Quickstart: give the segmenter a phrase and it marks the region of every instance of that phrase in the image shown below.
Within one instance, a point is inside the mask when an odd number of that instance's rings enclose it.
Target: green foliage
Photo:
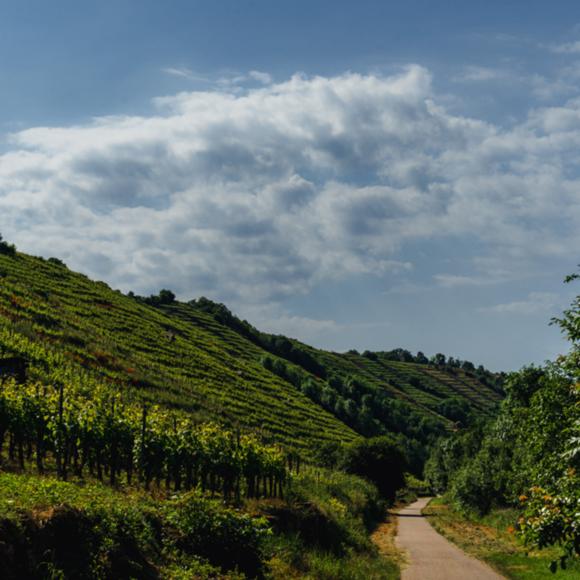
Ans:
[[[216,320],[247,338],[268,352],[302,367],[308,372],[322,378],[325,378],[325,370],[311,354],[296,341],[281,335],[273,335],[260,332],[246,321],[238,318],[223,304],[214,302],[204,297],[188,302],[192,307],[212,315]]]
[[[147,578],[217,578],[268,577],[284,579],[289,577],[364,578],[397,578],[396,565],[378,556],[367,531],[384,517],[384,508],[375,486],[355,476],[323,469],[305,468],[294,478],[285,500],[255,500],[248,506],[253,516],[202,495],[199,491],[172,494],[164,498],[133,490],[117,491],[96,482],[87,482],[83,485],[30,475],[0,474],[0,539],[6,549],[0,552],[4,578],[45,578],[36,571],[50,569],[59,577],[105,578],[122,577]],[[264,515],[276,529],[275,535],[270,532]],[[43,553],[33,551],[31,547],[43,545]],[[12,560],[2,560],[8,554]]]
[[[580,297],[577,297],[561,319],[553,319],[562,329],[571,343],[570,353],[541,368],[528,367],[510,375],[505,384],[506,396],[497,419],[486,429],[483,437],[460,434],[440,443],[434,448],[425,470],[430,483],[439,490],[448,489],[453,500],[465,510],[475,510],[482,514],[488,513],[493,506],[519,506],[524,510],[518,525],[519,532],[530,547],[543,548],[558,545],[562,547],[561,557],[552,562],[552,570],[566,565],[570,558],[580,556],[580,480],[578,473],[580,464]],[[567,281],[575,280],[578,276],[572,275]]]
[[[422,497],[426,496],[430,496],[432,492],[430,485],[425,481],[419,479],[412,474],[408,472],[405,476],[405,484],[410,493],[416,496]]]
[[[399,578],[397,566],[386,558],[379,557],[367,531],[384,518],[384,506],[375,486],[358,477],[340,472],[316,468],[305,469],[294,479],[284,506],[264,506],[265,512],[277,533],[270,538],[272,557],[271,561],[272,577],[282,579],[299,577],[312,578],[336,579]]]
[[[364,477],[376,485],[380,493],[386,500],[393,502],[396,496],[396,492],[405,485],[405,474],[407,463],[404,452],[398,444],[391,438],[386,436],[356,441],[347,448],[344,460],[344,467],[349,472]]]
[[[559,564],[564,569],[570,559],[577,558],[580,554],[580,518],[579,514],[580,498],[580,479],[574,469],[570,469],[550,491],[538,486],[533,486],[526,495],[519,497],[523,507],[523,512],[518,525],[520,533],[527,545],[535,546],[541,549],[555,545],[561,546],[562,553],[559,559],[552,562],[551,567],[554,572]]]
[[[447,418],[439,413],[438,406],[444,400],[452,398],[466,402],[470,414],[478,416],[492,413],[500,397],[503,375],[492,373],[467,361],[449,358],[445,365],[436,368],[428,365],[429,361],[421,352],[414,356],[408,351],[399,348],[389,352],[364,352],[361,356],[355,349],[343,354],[323,352],[285,337],[261,333],[247,322],[237,318],[222,304],[217,304],[203,297],[188,304],[194,308],[210,314],[217,320],[277,357],[261,357],[266,368],[293,384],[310,398],[363,435],[372,436],[394,432],[402,433],[427,445],[440,434],[448,423]],[[459,367],[474,371],[469,375]],[[306,371],[306,378],[300,374],[300,370]],[[418,465],[425,459],[418,459]]]
[[[392,434],[391,443],[408,457],[414,473],[420,474],[426,446],[451,427],[451,421],[437,410],[440,403],[455,396],[465,400],[474,416],[490,415],[501,396],[464,372],[385,358],[381,353],[368,357],[354,352],[342,354],[321,351],[285,337],[263,334],[231,314],[223,305],[182,304],[169,290],[149,299],[128,296],[67,269],[59,260],[0,254],[0,357],[22,357],[28,361],[29,383],[20,386],[6,381],[0,390],[0,422],[3,458],[15,469],[38,470],[85,482],[101,478],[118,486],[151,487],[156,494],[175,493],[175,510],[144,495],[129,508],[112,499],[98,514],[86,509],[87,498],[72,506],[73,486],[68,486],[64,501],[56,486],[40,487],[39,495],[61,499],[47,502],[48,509],[65,502],[72,509],[61,516],[100,531],[117,547],[140,537],[132,565],[144,571],[147,561],[184,577],[215,566],[207,559],[219,551],[225,557],[214,565],[228,569],[244,550],[252,562],[247,569],[257,570],[263,527],[229,508],[196,504],[196,496],[179,491],[197,486],[229,498],[280,495],[280,488],[293,504],[311,503],[313,521],[327,523],[337,544],[328,549],[353,572],[357,561],[364,562],[352,578],[374,569],[376,561],[365,530],[381,510],[375,487],[350,475],[315,475],[306,469],[290,488],[279,443],[292,448],[305,458],[313,459],[317,449],[335,449],[334,457],[326,456],[329,465],[343,462],[344,447],[361,435]],[[336,574],[337,569],[319,545],[302,563],[309,570]],[[88,551],[110,567],[108,547],[92,544]],[[209,538],[233,539],[230,547],[210,543]],[[50,564],[56,572],[62,568],[57,557]],[[389,485],[397,487],[397,477],[390,477]]]
[[[428,481],[438,491],[449,489],[454,500],[464,509],[473,509],[482,514],[486,513],[495,505],[503,506],[516,505],[518,496],[527,488],[539,482],[555,481],[566,471],[566,463],[561,460],[568,441],[567,430],[571,424],[571,410],[574,404],[570,380],[553,365],[542,369],[529,367],[509,376],[505,386],[507,395],[497,419],[486,426],[480,424],[467,432],[461,432],[435,446],[425,470]]]
[[[110,289],[106,284],[94,282],[51,261],[18,254],[15,259],[0,255],[0,268],[5,274],[0,280],[0,357],[20,356],[28,360],[30,379],[49,385],[63,384],[86,393],[104,388],[123,393],[125,399],[182,410],[197,421],[213,420],[234,429],[239,428],[260,431],[262,438],[290,446],[304,454],[325,440],[350,441],[356,434],[338,420],[321,409],[287,382],[266,370],[259,362],[265,352],[204,313],[176,301],[154,307]]]
[[[131,297],[145,304],[153,306],[159,306],[171,304],[175,302],[176,297],[174,293],[170,290],[166,289],[162,289],[157,295],[153,295],[146,297],[137,296],[133,293],[129,293]]]
[[[162,479],[167,489],[172,485],[175,490],[200,486],[203,490],[221,491],[226,498],[243,493],[250,497],[264,495],[275,496],[281,493],[286,477],[285,456],[279,448],[262,445],[254,436],[224,430],[216,425],[196,425],[189,419],[175,412],[126,404],[119,394],[100,390],[93,390],[89,399],[70,389],[55,389],[38,384],[18,385],[13,380],[0,383],[0,458],[5,438],[9,439],[8,458],[24,469],[34,450],[36,468],[43,474],[49,453],[54,459],[58,475],[65,480],[71,472],[82,478],[87,469],[92,476],[102,480],[105,472],[113,486],[123,473],[130,485],[134,478],[148,490],[154,480],[158,487]]]
[[[123,405],[177,410],[196,422],[211,420],[225,426],[227,431],[259,431],[262,440],[291,446],[309,459],[325,442],[349,443],[359,434],[372,437],[392,433],[409,458],[410,470],[420,476],[428,447],[453,424],[437,410],[441,402],[455,396],[466,401],[474,416],[490,415],[500,396],[460,370],[454,375],[430,365],[388,360],[381,352],[370,358],[354,353],[339,354],[314,349],[295,340],[261,333],[236,317],[225,307],[202,298],[189,304],[179,303],[169,290],[150,300],[124,296],[101,283],[70,271],[59,262],[17,254],[17,260],[0,255],[0,269],[6,274],[0,280],[0,354],[27,358],[31,382],[54,389],[63,384],[66,392],[77,392],[86,399],[91,392],[123,393]],[[65,430],[47,447],[47,453],[61,452],[64,464],[68,465]],[[127,441],[126,426],[114,426],[120,440]],[[155,460],[163,480],[170,467]],[[126,451],[117,460],[127,465]]]
[[[458,510],[443,497],[432,500],[424,511],[433,527],[472,556],[487,562],[504,577],[516,580],[544,580],[552,576],[549,570],[551,560],[558,556],[558,548],[544,548],[539,550],[531,544],[526,545],[515,531],[519,517],[518,508],[508,508],[494,509],[488,514],[483,516]],[[554,577],[558,580],[577,580],[580,576],[580,561],[568,559],[565,570],[559,570]]]
[[[180,551],[187,554],[197,555],[226,570],[237,569],[250,577],[260,576],[262,572],[264,556],[263,550],[264,540],[271,532],[266,520],[262,518],[253,518],[246,514],[209,502],[196,492],[192,492],[164,506],[165,518],[171,528],[171,543]]]
[[[470,415],[470,406],[464,399],[460,399],[456,397],[452,397],[442,400],[436,407],[437,412],[447,418],[457,423],[460,423],[465,426],[469,424],[471,418]]]
[[[284,337],[262,334],[248,323],[237,318],[222,304],[217,304],[204,297],[189,303],[193,308],[210,314],[217,320],[272,354],[259,357],[264,368],[292,385],[303,394],[357,432],[367,437],[395,434],[408,455],[411,470],[420,476],[426,456],[426,449],[454,423],[460,422],[464,425],[478,417],[491,415],[501,396],[497,393],[502,378],[484,370],[471,376],[461,369],[462,361],[450,358],[452,374],[444,367],[433,368],[421,352],[416,357],[402,349],[378,353],[350,351],[343,355],[321,351]],[[479,376],[493,386],[484,388]],[[476,371],[474,364],[467,362],[465,368]],[[328,460],[321,458],[325,465],[329,464]]]
[[[0,235],[0,254],[12,257],[16,255],[16,247],[12,244],[7,243],[9,242],[4,241],[2,235]]]
[[[66,264],[60,259],[56,257],[51,257],[47,259],[47,262],[51,264],[66,268]]]
[[[263,518],[251,517],[195,492],[176,494],[171,498],[159,500],[138,492],[122,493],[95,483],[88,483],[82,486],[45,477],[0,474],[0,540],[4,548],[0,554],[3,567],[3,578],[46,578],[46,571],[51,570],[55,577],[98,579],[105,578],[212,577],[239,577],[223,573],[236,567],[248,577],[260,577],[265,563],[264,547],[270,532]]]

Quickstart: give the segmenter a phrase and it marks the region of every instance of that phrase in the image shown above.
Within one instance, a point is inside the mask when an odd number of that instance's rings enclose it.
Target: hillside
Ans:
[[[398,578],[398,552],[378,553],[369,535],[384,516],[385,502],[394,502],[397,491],[421,481],[404,475],[406,470],[420,476],[428,453],[439,436],[492,414],[502,394],[493,375],[482,371],[470,372],[437,356],[431,364],[406,353],[333,353],[285,337],[265,334],[235,317],[226,307],[204,299],[179,303],[168,289],[148,298],[122,293],[68,269],[60,260],[26,256],[0,240],[0,379],[0,385],[0,541],[0,565],[7,578],[265,578]],[[368,452],[382,461],[379,471],[367,471]]]
[[[321,350],[283,336],[264,333],[232,314],[227,307],[204,298],[185,303],[163,300],[156,296],[138,299],[156,306],[168,314],[195,325],[205,325],[207,330],[217,334],[216,340],[225,339],[224,327],[238,334],[237,342],[229,343],[241,360],[249,357],[288,382],[330,413],[357,432],[365,436],[374,436],[389,433],[394,434],[405,448],[413,471],[420,475],[429,447],[438,437],[459,426],[465,426],[480,418],[493,416],[503,396],[501,385],[504,375],[491,373],[481,367],[477,369],[470,363],[459,366],[459,362],[437,355],[440,364],[430,364],[425,357],[415,357],[400,348],[392,352],[338,353]],[[332,450],[325,446],[316,458],[332,465]],[[212,315],[214,323],[207,326],[206,314]],[[423,362],[407,362],[391,359],[398,358]]]
[[[290,442],[300,449],[327,440],[349,441],[356,437],[354,432],[250,357],[240,358],[236,353],[238,336],[226,328],[220,329],[222,336],[205,328],[214,324],[210,316],[204,316],[206,325],[185,323],[112,290],[104,283],[91,281],[83,275],[74,273],[61,264],[21,254],[12,257],[0,255],[0,351],[3,356],[21,355],[30,361],[29,375],[33,379],[58,384],[64,380],[90,388],[102,384],[114,384],[128,396],[182,409],[202,419],[210,418],[234,425],[239,424],[260,431],[278,441]]]
[[[197,301],[186,304],[169,299],[145,299],[121,293],[70,270],[56,258],[47,260],[18,253],[0,256],[0,357],[20,356],[29,360],[29,378],[56,384],[70,380],[88,390],[99,385],[114,385],[128,397],[179,409],[201,420],[210,418],[232,426],[240,426],[261,432],[264,438],[307,452],[326,443],[347,442],[358,436],[393,431],[424,442],[451,428],[456,419],[453,410],[473,416],[490,415],[502,395],[463,370],[389,360],[381,353],[335,353],[316,349],[287,338],[263,334],[232,316],[226,322],[216,315],[214,303]]]

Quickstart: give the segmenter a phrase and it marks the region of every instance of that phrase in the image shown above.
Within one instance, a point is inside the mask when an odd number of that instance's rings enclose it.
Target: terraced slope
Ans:
[[[378,356],[376,361],[360,355],[347,354],[342,355],[354,361],[365,373],[386,384],[388,389],[394,392],[398,396],[406,400],[412,400],[424,409],[434,410],[443,400],[454,397],[466,400],[475,414],[480,416],[493,414],[497,405],[502,400],[502,395],[496,390],[484,384],[460,369],[443,370],[431,365],[425,365],[385,360]]]
[[[129,397],[181,409],[203,420],[208,418],[261,431],[265,438],[299,449],[315,449],[325,442],[347,442],[358,436],[394,432],[425,444],[454,425],[455,420],[442,409],[442,402],[457,399],[474,415],[490,415],[502,395],[461,370],[387,360],[381,353],[335,353],[314,348],[294,340],[262,333],[232,315],[225,307],[206,301],[204,310],[200,301],[189,303],[173,301],[154,305],[140,297],[127,296],[81,274],[73,273],[57,260],[46,260],[18,253],[14,256],[0,255],[0,356],[20,355],[30,360],[30,378],[53,383],[74,383],[88,390],[111,383]]]
[[[249,341],[254,345],[253,349],[246,347],[237,351],[238,356],[255,356],[264,361],[264,350],[269,360],[268,368],[277,367],[277,373],[356,430],[367,435],[380,433],[381,429],[372,424],[362,425],[359,417],[348,416],[340,407],[354,402],[358,415],[371,414],[373,419],[384,423],[386,430],[400,432],[415,438],[427,438],[427,434],[419,435],[412,425],[423,419],[429,423],[427,430],[436,435],[440,430],[453,428],[457,421],[444,413],[445,404],[452,400],[459,400],[473,417],[492,416],[503,396],[500,389],[477,379],[475,375],[458,368],[447,368],[430,364],[407,363],[390,360],[382,353],[366,353],[362,355],[354,351],[338,353],[317,349],[293,339],[263,333],[236,317],[223,305],[202,299],[187,304],[179,303],[162,307],[168,313],[194,324],[207,324],[200,319],[201,314],[211,314],[218,325],[207,329],[220,335],[225,325],[237,332],[244,345]],[[402,405],[395,409],[395,415],[407,414],[407,425],[401,425],[401,420],[392,416],[394,412],[385,412],[385,399],[397,401]],[[352,386],[353,379],[358,386]]]
[[[0,356],[21,356],[30,360],[30,378],[53,383],[68,382],[94,389],[100,384],[114,384],[128,396],[178,408],[198,416],[259,430],[268,438],[299,448],[308,448],[329,440],[348,441],[356,437],[355,432],[288,383],[264,368],[259,361],[260,353],[253,344],[203,313],[196,313],[195,324],[181,320],[111,289],[105,284],[70,271],[62,264],[17,253],[14,257],[0,255]]]

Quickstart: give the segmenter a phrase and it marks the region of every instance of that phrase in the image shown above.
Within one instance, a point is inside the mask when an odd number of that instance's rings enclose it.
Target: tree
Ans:
[[[344,464],[346,471],[367,478],[376,485],[381,495],[390,502],[394,501],[397,491],[406,485],[404,475],[407,468],[407,459],[403,450],[389,435],[356,441],[346,449]]]
[[[475,372],[475,368],[474,364],[470,361],[466,360],[462,362],[461,367],[464,371],[471,372]]]
[[[505,395],[498,416],[482,430],[477,423],[468,430],[458,432],[435,446],[425,468],[425,475],[436,490],[448,489],[450,497],[464,509],[475,509],[482,514],[495,506],[519,506],[523,513],[518,519],[517,530],[528,546],[538,548],[561,546],[561,558],[552,562],[552,572],[560,564],[564,567],[568,558],[580,555],[580,529],[578,525],[578,508],[580,497],[580,296],[576,296],[570,308],[551,323],[559,325],[571,344],[569,353],[541,367],[530,366],[508,376],[505,382]],[[440,412],[455,413],[461,410],[450,400],[441,402]],[[475,372],[494,381],[503,381],[503,375],[493,375],[480,366]],[[474,366],[466,360],[462,366],[468,372]],[[567,282],[580,278],[574,275],[567,278]]]
[[[468,403],[465,399],[460,399],[456,397],[449,397],[439,402],[436,407],[436,411],[440,414],[446,417],[452,421],[461,423],[464,426],[469,423],[470,415],[470,407]]]
[[[175,294],[170,290],[166,289],[162,289],[159,293],[159,303],[162,304],[170,304],[174,302],[176,298]]]
[[[146,303],[155,306],[171,304],[175,301],[176,297],[174,293],[170,290],[166,289],[162,289],[158,295],[152,295],[148,297],[141,299]]]
[[[568,558],[580,556],[580,529],[578,525],[578,506],[580,502],[580,297],[578,294],[561,318],[554,318],[551,323],[558,325],[571,344],[569,354],[559,357],[557,365],[563,376],[557,377],[557,383],[551,382],[548,389],[542,389],[542,377],[528,389],[520,388],[516,391],[520,399],[529,397],[534,410],[530,433],[526,433],[533,451],[539,452],[541,461],[534,465],[536,484],[525,494],[520,497],[525,513],[520,523],[520,531],[526,542],[540,547],[559,545],[563,551],[561,558],[552,562],[551,569],[555,573],[559,563],[564,568]],[[565,279],[566,284],[580,279],[580,274],[575,273]],[[550,475],[542,477],[543,472]]]
[[[16,246],[5,241],[3,241],[3,237],[0,233],[0,254],[3,254],[9,256],[14,256],[16,253]]]
[[[409,350],[398,348],[391,351],[384,353],[384,359],[405,362],[414,362],[415,359]]]
[[[66,268],[66,264],[61,259],[54,257],[49,257],[47,261],[48,262],[52,264],[57,266]]]

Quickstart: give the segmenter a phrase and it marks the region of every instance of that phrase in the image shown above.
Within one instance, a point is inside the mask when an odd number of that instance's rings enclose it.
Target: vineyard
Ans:
[[[124,399],[182,411],[197,422],[215,421],[232,429],[245,428],[259,433],[262,439],[283,444],[306,453],[313,443],[326,440],[351,441],[357,436],[354,432],[277,376],[266,371],[258,361],[250,357],[239,357],[232,347],[237,335],[225,328],[226,337],[220,339],[201,325],[186,323],[111,289],[105,283],[93,282],[82,275],[74,273],[58,262],[17,254],[13,256],[0,255],[0,357],[23,357],[27,362],[30,381],[57,385],[62,384],[87,396],[98,389],[111,388],[123,394]]]
[[[292,339],[263,333],[231,314],[224,305],[203,299],[185,304],[179,302],[158,306],[161,310],[171,316],[205,328],[220,340],[228,339],[228,345],[241,359],[260,360],[267,369],[304,392],[318,404],[358,431],[362,432],[341,409],[341,397],[345,405],[371,391],[380,398],[398,402],[397,408],[408,418],[413,416],[413,422],[425,421],[435,426],[433,431],[438,433],[438,428],[451,429],[454,421],[441,412],[441,403],[451,398],[463,400],[474,416],[483,418],[493,416],[503,396],[501,386],[488,384],[485,379],[463,369],[389,360],[383,353],[359,353],[355,351],[340,353],[321,350]],[[365,384],[368,388],[357,388],[346,396],[341,384],[352,381]],[[207,320],[207,313],[212,314],[213,320]],[[388,430],[397,431],[393,424]],[[238,336],[232,338],[232,329]]]
[[[123,393],[123,401],[181,411],[197,423],[213,421],[233,431],[244,429],[259,433],[261,440],[281,444],[306,456],[324,443],[353,441],[358,433],[371,434],[384,429],[427,441],[452,427],[454,421],[441,412],[441,403],[452,396],[464,401],[474,414],[490,414],[502,395],[462,371],[451,372],[426,365],[376,360],[355,353],[340,354],[318,350],[293,340],[266,335],[262,342],[191,303],[148,301],[110,289],[107,285],[73,272],[57,259],[46,260],[17,253],[12,255],[0,254],[0,357],[21,357],[28,362],[29,380],[49,385],[63,385],[86,396],[103,389]],[[264,366],[265,358],[273,359],[277,370]]]
[[[226,500],[235,498],[239,501],[242,495],[249,498],[282,496],[286,473],[286,455],[277,447],[263,445],[252,435],[231,432],[212,424],[196,425],[187,417],[156,407],[126,405],[118,393],[95,391],[89,399],[76,396],[62,385],[58,388],[37,384],[21,385],[12,380],[0,384],[0,455],[4,450],[8,460],[24,471],[28,463],[33,462],[39,474],[45,473],[47,461],[55,465],[57,475],[65,481],[71,473],[81,479],[85,474],[102,481],[105,477],[114,486],[123,475],[128,485],[138,485],[149,491],[153,482],[159,488],[177,491],[199,487],[202,491],[221,492]]]
[[[222,306],[204,298],[184,303],[167,290],[148,297],[124,294],[69,270],[60,260],[36,258],[15,252],[0,255],[0,509],[6,516],[0,523],[0,544],[11,545],[9,557],[0,550],[0,565],[24,577],[47,578],[41,567],[48,565],[70,577],[241,577],[260,577],[267,568],[276,579],[309,573],[314,577],[388,577],[397,573],[393,561],[377,558],[367,535],[371,525],[382,517],[382,500],[392,500],[405,481],[421,479],[426,460],[432,487],[445,489],[449,468],[434,473],[435,458],[448,463],[447,446],[456,441],[487,441],[477,430],[510,404],[511,379],[505,401],[504,376],[439,354],[430,359],[404,351],[336,353],[318,349],[289,338],[260,332]],[[56,542],[71,525],[88,542],[81,570]],[[452,491],[493,503],[492,495],[472,492],[474,472],[458,472],[453,476]],[[388,476],[364,481],[368,452],[390,458]],[[51,525],[61,530],[45,545],[43,539]],[[97,545],[87,529],[99,528]],[[37,554],[24,547],[39,544],[44,547]]]

